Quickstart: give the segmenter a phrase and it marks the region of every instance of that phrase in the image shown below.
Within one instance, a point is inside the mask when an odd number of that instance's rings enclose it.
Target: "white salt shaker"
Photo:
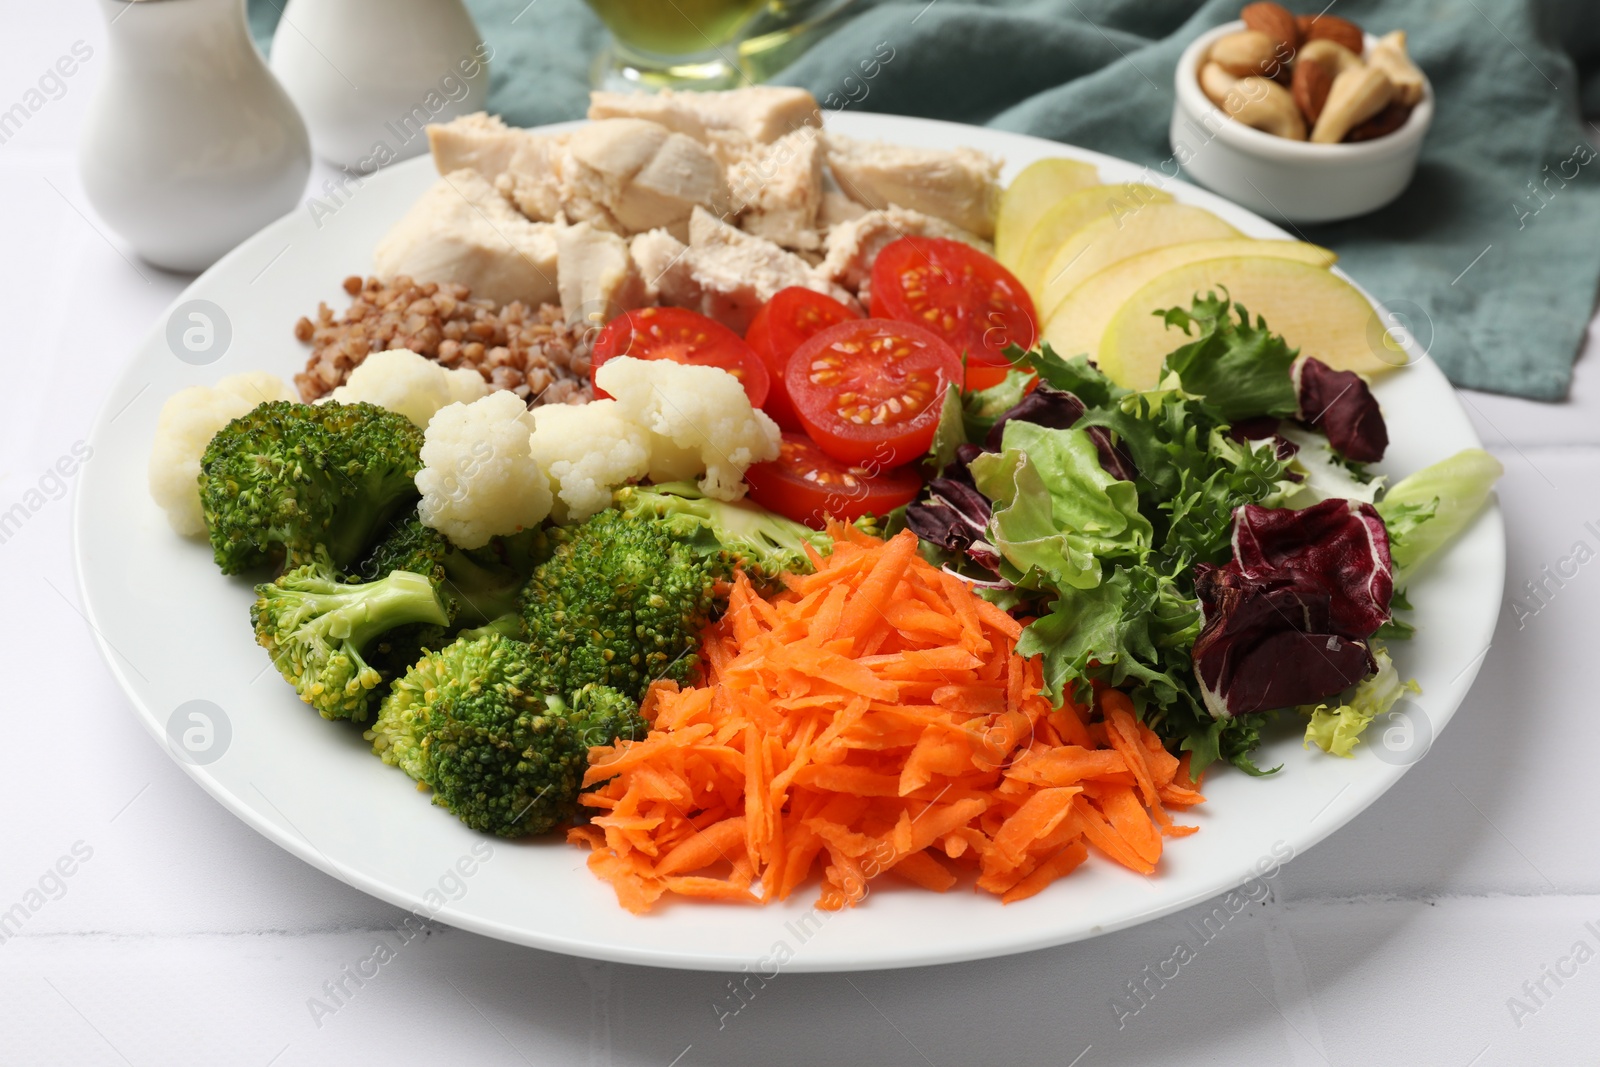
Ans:
[[[99,0],[110,29],[107,70],[90,106],[78,158],[86,193],[100,216],[144,258],[160,267],[186,272],[202,270],[246,237],[293,209],[303,192],[312,160],[305,125],[250,40],[243,0]]]
[[[288,0],[273,40],[270,65],[306,119],[316,154],[336,165],[361,174],[421,153],[428,147],[424,126],[486,109],[491,48],[483,42],[462,0]]]

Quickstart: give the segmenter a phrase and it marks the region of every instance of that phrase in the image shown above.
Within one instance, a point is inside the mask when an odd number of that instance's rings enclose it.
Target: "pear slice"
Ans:
[[[1253,318],[1258,315],[1292,347],[1337,369],[1371,374],[1393,369],[1401,363],[1383,358],[1386,333],[1372,305],[1354,286],[1323,268],[1294,260],[1253,255],[1202,260],[1176,268],[1146,283],[1120,306],[1101,337],[1096,361],[1103,372],[1124,387],[1139,389],[1155,387],[1165,355],[1185,342],[1182,331],[1168,327],[1154,311],[1174,307],[1188,308],[1195,294],[1223,290]]]
[[[1040,217],[1064,197],[1098,183],[1098,168],[1092,164],[1063,158],[1048,158],[1036,161],[1023,169],[1002,193],[998,211],[994,244],[996,258],[1005,266],[1012,268],[1029,232]]]
[[[1320,267],[1332,266],[1337,257],[1333,252],[1315,245],[1294,241],[1237,238],[1218,240],[1195,241],[1158,248],[1122,259],[1084,280],[1043,316],[1045,324],[1041,337],[1063,356],[1098,353],[1104,329],[1124,303],[1146,283],[1172,269],[1194,262],[1232,256],[1262,256],[1290,259]]]
[[[1152,186],[1136,183],[1093,186],[1063,198],[1039,218],[1028,235],[1011,270],[1037,300],[1043,274],[1062,242],[1078,229],[1102,218],[1125,219],[1151,204],[1172,202],[1172,196]]]
[[[1052,309],[1075,287],[1104,268],[1130,256],[1162,247],[1188,242],[1242,237],[1238,230],[1203,208],[1174,203],[1150,205],[1130,215],[1119,218],[1103,218],[1079,229],[1065,240],[1043,273],[1037,307]]]

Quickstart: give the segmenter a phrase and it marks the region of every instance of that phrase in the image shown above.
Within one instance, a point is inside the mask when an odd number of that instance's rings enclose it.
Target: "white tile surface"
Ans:
[[[402,945],[391,927],[399,913],[289,858],[210,801],[140,730],[94,651],[77,603],[68,550],[69,503],[45,506],[0,551],[0,637],[12,686],[3,712],[10,766],[0,778],[0,908],[10,906],[73,846],[93,852],[20,935],[0,945],[0,1063],[8,1065],[474,1063],[695,1065],[716,1063],[1051,1064],[1565,1064],[1594,1062],[1600,991],[1600,849],[1590,787],[1596,701],[1586,679],[1600,616],[1600,570],[1584,569],[1522,626],[1509,608],[1474,692],[1428,758],[1352,825],[1283,870],[1266,902],[1246,909],[1203,945],[1192,930],[1213,905],[1095,941],[1003,960],[901,972],[777,978],[734,1015],[726,977],[594,964],[522,949],[443,928]],[[104,56],[100,53],[0,154],[0,200],[8,207],[0,282],[14,330],[0,405],[0,502],[14,500],[87,430],[109,376],[185,280],[123,259],[84,205],[71,156],[78,122]],[[1473,393],[1466,400],[1486,442],[1507,464],[1508,598],[1570,549],[1600,512],[1600,327],[1593,327],[1569,402],[1550,406]],[[103,34],[91,6],[4,3],[0,98],[13,97],[76,39],[100,48]],[[319,1021],[307,1003],[384,939],[397,957]],[[1182,938],[1198,953],[1143,1006],[1125,1000],[1121,1028],[1113,1000]],[[1540,969],[1557,966],[1582,940],[1596,956],[1558,984]]]

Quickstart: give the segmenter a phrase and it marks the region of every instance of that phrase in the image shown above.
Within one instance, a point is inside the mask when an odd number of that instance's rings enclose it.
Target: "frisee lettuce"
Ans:
[[[1402,681],[1385,647],[1374,639],[1371,648],[1378,667],[1377,671],[1348,691],[1337,705],[1322,704],[1302,709],[1311,716],[1305,732],[1305,747],[1313,745],[1335,756],[1350,757],[1362,733],[1376,717],[1387,712],[1407,692],[1420,693],[1421,689],[1414,680]]]
[[[1190,309],[1172,308],[1153,313],[1163,317],[1167,326],[1180,328],[1187,337],[1194,326],[1195,339],[1172,351],[1164,360],[1167,371],[1177,374],[1189,392],[1201,395],[1229,421],[1262,416],[1293,417],[1298,411],[1298,394],[1290,371],[1299,351],[1289,348],[1282,337],[1271,332],[1259,314],[1252,325],[1246,308],[1214,293],[1194,300]],[[1237,321],[1229,314],[1230,306],[1237,315]]]

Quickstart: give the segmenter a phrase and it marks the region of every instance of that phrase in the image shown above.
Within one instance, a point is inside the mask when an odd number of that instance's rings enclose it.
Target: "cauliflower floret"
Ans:
[[[668,360],[640,360],[623,356],[605,362],[596,372],[596,386],[616,399],[622,416],[649,431],[650,464],[648,474],[653,481],[681,480],[704,473],[699,488],[713,498],[732,501],[745,494],[744,471],[754,463],[775,459],[779,456],[780,430],[766,414],[752,407],[739,380],[720,368],[681,364]]]
[[[642,427],[624,418],[616,401],[607,398],[580,405],[549,404],[532,410],[534,429],[530,441],[532,455],[551,478],[557,492],[552,514],[559,523],[579,522],[610,506],[613,489],[647,474],[651,463],[650,435]],[[698,465],[691,474],[699,474]]]
[[[511,534],[542,522],[552,509],[550,480],[531,453],[529,442],[534,423],[523,401],[511,391],[496,391],[470,404],[456,403],[438,410],[426,428],[421,454],[424,466],[415,479],[420,496],[419,513],[422,523],[439,531],[461,548],[479,548],[496,535]]]
[[[451,370],[408,349],[389,349],[373,353],[351,372],[345,384],[333,390],[330,399],[342,403],[368,402],[404,415],[422,429],[438,410],[453,403],[471,403],[487,395],[491,388],[476,371],[468,368]]]
[[[148,465],[149,490],[156,503],[163,508],[174,531],[186,536],[202,535],[205,529],[198,484],[201,458],[212,437],[227,424],[265,402],[298,399],[284,380],[265,372],[253,371],[226,377],[213,386],[194,386],[181,390],[166,401],[159,416]]]

